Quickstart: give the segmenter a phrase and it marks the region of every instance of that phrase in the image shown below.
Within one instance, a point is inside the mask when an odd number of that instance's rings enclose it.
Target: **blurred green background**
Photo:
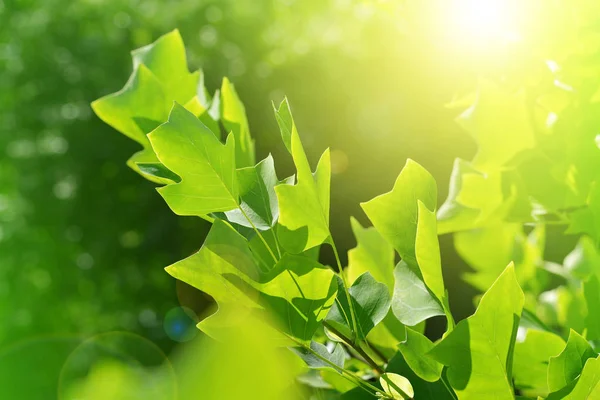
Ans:
[[[444,30],[433,30],[426,24],[407,22],[403,2],[343,0],[308,2],[289,0],[181,0],[167,1],[117,0],[0,0],[0,398],[47,399],[55,397],[57,380],[67,358],[82,341],[105,332],[126,331],[152,342],[157,355],[171,353],[179,341],[187,340],[193,321],[179,306],[201,313],[210,299],[169,277],[162,268],[200,248],[208,226],[200,219],[175,217],[149,183],[125,166],[125,161],[138,147],[95,117],[88,103],[121,88],[131,72],[130,50],[147,44],[176,27],[180,30],[187,47],[190,69],[203,68],[208,89],[218,88],[223,75],[231,78],[245,104],[259,159],[273,152],[281,176],[287,176],[293,169],[279,138],[270,102],[288,95],[311,162],[327,147],[332,147],[332,232],[342,252],[356,246],[349,227],[350,214],[367,223],[358,203],[389,190],[408,156],[425,166],[438,181],[440,203],[444,200],[454,158],[472,158],[475,143],[453,122],[456,112],[443,107],[457,94],[473,88],[478,72],[490,62],[490,54],[472,53],[470,48],[448,47]],[[441,238],[444,263],[454,311],[459,319],[471,313],[473,290],[457,278],[465,266],[453,252],[450,238]],[[31,365],[39,369],[31,380]]]

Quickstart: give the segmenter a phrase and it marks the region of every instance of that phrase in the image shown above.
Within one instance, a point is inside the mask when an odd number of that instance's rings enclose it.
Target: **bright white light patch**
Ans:
[[[518,41],[520,37],[514,26],[515,24],[514,17],[515,7],[513,2],[509,0],[455,0],[450,10],[454,14],[450,16],[456,26],[457,33],[465,39],[474,43],[488,44],[491,42],[505,42],[503,43]]]

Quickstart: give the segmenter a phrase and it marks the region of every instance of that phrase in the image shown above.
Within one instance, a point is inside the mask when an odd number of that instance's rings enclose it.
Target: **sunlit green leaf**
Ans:
[[[408,379],[398,374],[392,373],[384,373],[380,378],[380,383],[387,394],[389,394],[394,399],[410,399],[414,397],[414,391]]]
[[[260,230],[267,230],[272,228],[277,220],[279,215],[279,211],[276,194],[274,188],[278,183],[278,179],[276,175],[273,157],[270,155],[255,166],[251,167],[241,168],[237,170],[237,178],[241,200],[240,208],[226,212],[227,220],[249,228],[255,227]]]
[[[403,261],[399,262],[394,271],[395,283],[392,301],[392,309],[395,316],[404,324],[409,326],[413,326],[431,317],[435,316],[444,315],[444,310],[442,306],[439,302],[426,286],[422,279],[418,270]]]
[[[169,169],[181,177],[181,182],[172,184],[157,189],[172,210],[179,215],[194,215],[199,216],[220,211],[227,211],[237,208],[239,203],[239,186],[236,173],[234,137],[229,135],[226,144],[222,144],[207,127],[203,124],[191,113],[175,102],[167,122],[148,135],[153,148],[159,160]]]
[[[286,98],[276,112],[276,116],[288,115],[291,117],[285,120],[285,125],[280,127],[284,141],[288,131],[291,132],[291,152],[296,168],[296,184],[281,184],[275,187],[280,209],[279,225],[278,234],[283,247],[289,252],[298,253],[324,243],[330,236],[329,226],[330,180],[331,176],[330,153],[326,150],[319,161],[314,176],[312,172],[295,125],[292,119]]]
[[[417,262],[424,282],[434,295],[443,303],[446,296],[444,283],[442,273],[440,250],[437,235],[437,229],[436,216],[434,211],[430,210],[418,199],[418,217],[415,248]]]
[[[376,197],[365,203],[360,203],[363,209],[377,230],[387,240],[392,244],[406,263],[413,265],[417,265],[415,250],[415,244],[417,233],[418,209],[418,199],[430,210],[435,210],[437,199],[437,190],[435,180],[424,168],[412,160],[408,160],[397,179],[391,192]]]
[[[554,356],[549,359],[548,368],[548,387],[550,391],[555,392],[562,389],[575,381],[582,371],[586,361],[590,358],[596,357],[597,354],[586,340],[574,330],[570,330],[569,336],[566,345],[560,354]]]
[[[493,170],[505,164],[521,151],[532,148],[535,144],[535,135],[525,97],[525,93],[512,93],[490,81],[480,80],[477,97],[474,104],[463,113],[458,119],[459,124],[468,131],[478,144],[478,151],[474,161],[475,166],[487,171]]]
[[[249,167],[255,164],[254,143],[250,135],[249,127],[244,105],[241,101],[232,83],[225,77],[222,83],[220,94],[220,119],[224,126],[227,133],[233,133],[236,145],[235,147],[236,163],[238,167]]]
[[[516,343],[514,353],[513,373],[515,386],[520,389],[522,394],[530,396],[546,396],[551,390],[548,385],[548,378],[549,360],[561,352],[565,343],[559,336],[549,332],[534,330],[528,330],[524,341]]]
[[[450,387],[440,379],[435,382],[429,382],[424,380],[417,376],[405,360],[399,351],[391,360],[387,367],[387,371],[399,374],[407,378],[410,382],[414,390],[414,395],[416,399],[423,400],[455,400],[456,396]]]
[[[350,283],[354,282],[357,278],[365,272],[370,272],[373,277],[378,281],[385,284],[388,288],[391,294],[394,287],[394,252],[393,248],[373,227],[363,228],[355,218],[351,218],[351,227],[357,241],[357,247],[348,252],[348,266],[347,270],[348,278]]]
[[[557,392],[550,394],[546,399],[553,400],[563,399],[566,400],[595,400],[600,399],[600,357],[595,358],[590,358],[586,361],[580,376],[576,381]]]
[[[459,322],[455,329],[436,345],[430,353],[434,358],[448,367],[448,380],[460,399],[479,399],[491,397],[497,399],[513,399],[514,395],[511,383],[513,350],[520,316],[524,300],[524,296],[517,282],[513,266],[511,264],[483,296],[475,313],[470,317]]]

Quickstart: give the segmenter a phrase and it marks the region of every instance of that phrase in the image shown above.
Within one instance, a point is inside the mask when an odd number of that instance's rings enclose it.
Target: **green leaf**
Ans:
[[[391,295],[394,288],[394,249],[379,233],[375,228],[371,227],[367,228],[363,228],[357,220],[352,217],[351,222],[352,230],[357,241],[357,247],[348,251],[348,266],[347,271],[349,283],[354,282],[359,276],[366,272],[370,272],[375,279],[380,282],[386,284]]]
[[[481,399],[485,398],[506,399],[514,399],[511,382],[512,376],[512,355],[521,312],[524,301],[524,296],[517,282],[513,266],[509,265],[492,286],[483,296],[474,315],[460,322],[453,331],[438,343],[430,353],[432,357],[448,367],[448,380],[460,399]]]
[[[310,346],[311,351],[303,347],[295,347],[291,349],[312,369],[332,369],[339,373],[344,368],[345,353],[341,345],[337,342],[335,345],[332,352],[329,352],[326,346],[317,342],[311,341]],[[328,362],[324,361],[323,359],[330,361]],[[317,357],[314,353],[318,353]]]
[[[221,327],[234,325],[237,318],[232,310],[238,311],[243,308],[259,308],[258,301],[258,293],[241,286],[231,279],[234,275],[240,280],[247,282],[256,281],[260,278],[260,272],[255,266],[252,254],[248,250],[246,240],[228,224],[220,220],[215,220],[203,246],[197,253],[166,268],[167,272],[175,278],[191,285],[213,297],[219,308],[217,312],[199,323],[199,328],[210,336],[217,338],[221,336]]]
[[[250,228],[255,227],[260,230],[270,230],[275,224],[279,215],[279,209],[277,199],[274,188],[278,183],[273,159],[270,155],[255,166],[251,167],[241,168],[237,170],[237,179],[239,186],[239,193],[241,197],[240,209],[236,209],[226,212],[227,219],[231,222]]]
[[[414,390],[414,395],[417,400],[456,400],[456,397],[449,387],[442,381],[443,378],[434,382],[429,382],[424,380],[417,376],[399,351],[390,361],[386,370],[388,372],[393,372],[406,377],[410,382]]]
[[[546,273],[543,269],[544,262],[543,255],[545,240],[545,232],[543,224],[538,226],[528,235],[524,235],[522,224],[512,223],[503,223],[473,230],[454,233],[454,242],[457,253],[476,271],[464,274],[465,280],[482,291],[488,289],[510,261],[514,262],[519,282],[525,291],[538,294],[546,287]]]
[[[169,184],[181,182],[181,178],[168,169],[162,164],[159,162],[154,163],[137,163],[138,168],[144,175],[151,176],[155,179],[156,182],[164,184]]]
[[[127,162],[130,167],[148,179],[161,184],[167,183],[162,179],[151,174],[146,174],[138,168],[138,163],[157,163],[158,161],[152,150],[146,134],[168,118],[173,101],[184,104],[199,117],[206,109],[194,107],[197,86],[202,83],[201,71],[190,73],[188,70],[184,46],[179,32],[176,30],[162,36],[153,43],[132,52],[134,71],[122,90],[92,102],[92,107],[96,114],[106,123],[142,145],[143,149],[132,156]]]
[[[548,385],[549,360],[561,352],[565,344],[562,338],[552,333],[538,330],[528,330],[524,342],[516,342],[514,353],[513,373],[515,386],[520,389],[522,394],[528,396],[547,396],[551,390]]]
[[[595,358],[590,358],[586,361],[580,376],[577,381],[558,392],[556,392],[548,396],[547,400],[556,400],[560,399],[569,400],[596,400],[600,399],[600,357]]]
[[[290,118],[284,128],[281,128],[282,137],[286,138],[286,128],[291,134],[291,152],[297,171],[296,175],[297,181],[296,185],[288,184],[281,184],[275,187],[280,211],[278,235],[282,245],[288,252],[299,253],[323,243],[330,237],[329,224],[330,189],[331,170],[329,149],[325,151],[318,163],[316,171],[313,175],[293,120]],[[287,99],[286,98],[275,112],[277,117],[290,114]]]
[[[442,274],[440,250],[437,234],[437,225],[435,212],[430,210],[418,199],[418,217],[415,248],[416,259],[423,278],[424,282],[434,295],[444,304],[446,293]]]
[[[391,309],[390,309],[384,319],[371,330],[367,336],[368,343],[374,346],[389,360],[396,354],[398,343],[404,341],[406,338],[406,327],[396,318]],[[422,327],[416,327],[417,329]]]
[[[415,250],[415,243],[417,234],[418,204],[418,199],[430,210],[436,210],[437,190],[435,180],[424,168],[417,163],[409,159],[398,177],[391,192],[379,196],[367,202],[361,204],[361,206],[375,227],[387,241],[392,244],[405,262],[411,265],[417,265]]]
[[[337,287],[333,271],[315,261],[303,256],[284,255],[274,268],[265,274],[259,270],[249,249],[246,239],[234,230],[232,226],[220,220],[215,220],[207,238],[199,252],[167,268],[167,272],[177,279],[181,280],[212,296],[219,307],[217,312],[199,323],[199,328],[209,335],[219,339],[227,329],[234,329],[242,307],[256,313],[264,309],[266,319],[272,322],[276,328],[302,341],[309,341],[334,302]],[[278,340],[283,337],[274,335]]]
[[[237,167],[247,167],[255,165],[254,143],[250,135],[249,126],[244,106],[235,90],[234,85],[225,77],[222,83],[220,95],[220,113],[221,121],[225,129],[229,133],[233,133],[236,145],[235,150],[236,158],[235,156]]]
[[[414,267],[409,266],[406,262],[400,261],[394,270],[395,282],[394,291],[391,308],[395,316],[404,324],[410,326],[414,326],[423,321],[431,317],[444,315],[444,310],[441,304],[429,290],[423,281],[418,270]]]
[[[148,135],[153,148],[160,162],[176,174],[181,177],[181,182],[167,185],[158,190],[172,210],[179,215],[193,215],[200,216],[214,212],[227,211],[237,208],[239,203],[239,187],[236,175],[235,152],[234,139],[232,135],[228,136],[226,144],[222,144],[207,127],[198,120],[195,116],[180,105],[175,103],[167,122]]]
[[[535,146],[535,133],[531,123],[524,92],[511,93],[489,81],[481,80],[479,84],[478,94],[474,104],[459,116],[458,123],[476,140],[478,147],[478,151],[473,162],[474,166],[486,171],[492,171],[512,160],[519,153]]]
[[[515,199],[515,194],[511,192],[508,196],[504,194],[502,176],[501,171],[484,172],[475,168],[472,164],[461,159],[456,159],[452,171],[448,196],[440,208],[438,214],[438,233],[440,234],[497,225],[503,221],[513,206]]]
[[[566,345],[560,354],[549,359],[548,370],[548,387],[550,391],[555,392],[560,390],[574,382],[581,373],[586,361],[590,358],[596,357],[597,353],[592,348],[590,344],[580,335],[575,331],[571,329],[569,335]]]
[[[510,261],[514,259],[515,245],[515,237],[521,234],[522,229],[521,224],[501,224],[483,228],[465,231],[456,232],[453,237],[456,250],[462,259],[466,261],[476,272],[473,272],[465,274],[465,280],[480,290],[484,291],[488,289],[491,285],[503,271]]]
[[[427,337],[409,328],[406,328],[407,339],[397,345],[405,361],[419,378],[429,382],[434,382],[440,379],[443,367],[443,365],[439,363],[434,359],[430,357],[427,353],[433,349],[434,345]]]
[[[134,69],[141,65],[145,65],[161,83],[165,89],[170,101],[175,101],[184,104],[196,95],[200,74],[199,70],[191,74],[188,69],[184,44],[178,29],[162,36],[153,43],[135,50],[131,52],[133,60]]]
[[[407,378],[398,374],[392,373],[384,373],[379,380],[381,385],[385,392],[389,395],[394,399],[412,399],[414,396],[414,391],[411,384]]]
[[[261,291],[260,298],[261,302],[269,312],[270,316],[276,319],[281,330],[301,341],[310,341],[321,322],[328,314],[335,299],[337,288],[337,283],[334,272],[329,268],[305,256],[285,254],[259,285],[255,285],[256,289]]]
[[[385,285],[376,281],[370,273],[366,272],[357,279],[348,291],[352,299],[356,318],[357,330],[358,328],[357,337],[360,339],[365,339],[368,333],[378,324],[384,319],[390,307],[391,301],[389,293]],[[325,320],[345,336],[351,338],[353,337],[352,330],[351,310],[349,306],[347,297],[345,292],[340,291],[338,295],[337,300]]]

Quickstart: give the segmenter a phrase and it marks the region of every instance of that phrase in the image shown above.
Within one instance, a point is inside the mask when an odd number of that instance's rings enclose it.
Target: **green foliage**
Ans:
[[[368,398],[407,399],[513,399],[517,396],[582,399],[597,397],[599,358],[588,340],[600,340],[598,310],[599,276],[596,263],[598,237],[596,175],[575,156],[586,145],[576,142],[574,152],[556,168],[531,170],[529,162],[555,150],[564,139],[560,124],[537,127],[538,114],[553,120],[559,111],[531,107],[527,90],[513,90],[482,79],[475,101],[459,116],[459,122],[475,139],[480,149],[472,162],[456,161],[447,201],[437,211],[437,185],[431,174],[416,162],[408,160],[390,191],[360,205],[374,226],[366,228],[351,220],[358,246],[350,252],[348,269],[343,267],[330,227],[331,153],[326,149],[313,171],[286,98],[274,109],[283,144],[290,154],[296,171],[293,177],[279,182],[271,155],[257,164],[245,109],[229,81],[224,79],[220,94],[209,101],[199,76],[172,62],[184,62],[176,30],[134,54],[134,73],[125,90],[95,103],[95,110],[117,129],[144,146],[142,162],[136,154],[130,166],[161,187],[157,190],[176,214],[201,217],[213,223],[209,234],[199,252],[166,268],[171,275],[214,297],[218,310],[198,324],[198,328],[216,340],[226,342],[242,335],[240,321],[250,318],[264,326],[261,334],[276,352],[287,346],[306,364],[297,377],[309,394],[337,399]],[[458,253],[474,268],[466,279],[484,292],[474,314],[455,325],[443,276],[438,234],[453,232]],[[562,266],[545,262],[547,226],[553,219],[566,224],[569,232],[587,234]],[[432,342],[417,326],[435,316],[445,316],[446,330],[442,338]],[[337,265],[331,268],[320,263],[315,255],[323,245],[332,247]],[[576,327],[563,308],[585,304]],[[565,185],[571,191],[558,200],[552,193]],[[573,330],[566,344],[562,337],[569,328]],[[192,91],[182,87],[197,79]],[[589,147],[589,131],[581,135]],[[164,97],[175,104],[167,110]],[[565,112],[577,112],[578,102]],[[395,251],[401,260],[394,268]]]

